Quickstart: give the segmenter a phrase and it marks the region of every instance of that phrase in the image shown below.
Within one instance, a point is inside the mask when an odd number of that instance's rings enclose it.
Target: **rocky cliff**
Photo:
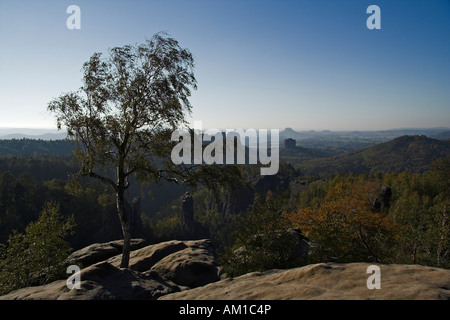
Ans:
[[[98,300],[121,299],[131,300],[144,299],[155,299],[163,295],[200,286],[220,280],[221,270],[217,261],[215,253],[209,240],[181,241],[174,240],[144,247],[142,240],[137,239],[132,242],[135,250],[131,252],[130,258],[129,269],[119,268],[121,257],[117,250],[121,247],[121,241],[115,241],[103,244],[95,244],[75,252],[69,258],[70,263],[85,266],[80,272],[80,288],[68,290],[66,280],[59,280],[46,285],[19,289],[1,297],[4,300],[18,299],[69,300]]]
[[[225,278],[217,261],[215,252],[209,240],[183,241],[176,240],[145,246],[143,240],[135,239],[133,243],[129,269],[119,268],[121,255],[117,252],[121,247],[121,241],[93,245],[73,253],[70,257],[70,262],[77,265],[83,263],[84,267],[80,272],[80,289],[67,289],[66,280],[59,280],[46,285],[19,289],[1,297],[1,300],[21,299],[68,300],[96,300],[125,299],[130,300],[153,299],[199,299],[232,300],[265,299],[277,300],[296,299],[344,300],[375,299],[389,300],[394,299],[409,300],[430,299],[435,300],[450,299],[450,270],[414,265],[391,265],[377,264],[380,268],[380,289],[368,289],[367,282],[371,274],[367,272],[369,263],[350,263],[346,264],[322,263],[292,269],[250,273],[236,278]]]

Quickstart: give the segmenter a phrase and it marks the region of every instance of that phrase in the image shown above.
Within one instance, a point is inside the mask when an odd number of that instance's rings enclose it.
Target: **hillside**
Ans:
[[[280,148],[280,160],[289,163],[294,166],[303,162],[310,160],[322,158],[326,158],[337,155],[343,153],[331,148],[311,148],[299,146],[294,147],[296,148]]]
[[[320,159],[314,159],[305,161],[297,165],[297,169],[300,169],[302,173],[311,175],[330,176],[340,173],[349,172],[357,174],[368,172],[400,172],[404,171],[420,173],[426,171],[434,160],[445,157],[450,157],[450,142],[445,140],[438,140],[422,136],[414,135],[416,136],[403,136],[388,142],[378,144],[372,147],[354,151],[331,157]]]
[[[350,140],[362,142],[362,141],[369,142],[369,141],[376,142],[384,142],[406,135],[424,135],[433,138],[443,139],[449,135],[450,128],[441,127],[439,128],[412,128],[384,130],[362,131],[334,131],[326,130],[318,131],[314,130],[304,131],[297,131],[290,128],[286,128],[280,132],[280,139],[292,138],[297,140],[297,142],[301,141],[301,145],[305,145],[304,141],[315,141],[318,145],[322,144],[318,141],[341,141]]]
[[[3,156],[7,155],[10,156],[29,156],[52,155],[70,155],[71,157],[72,151],[76,148],[73,142],[69,140],[52,140],[34,139],[22,138],[20,139],[0,139],[0,155]]]
[[[5,139],[17,139],[50,140],[62,140],[67,137],[67,133],[56,129],[48,129],[26,128],[0,128],[0,140]]]

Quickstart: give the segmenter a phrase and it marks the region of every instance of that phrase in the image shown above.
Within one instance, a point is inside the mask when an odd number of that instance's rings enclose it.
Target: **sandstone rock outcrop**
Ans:
[[[122,269],[114,266],[107,262],[99,262],[80,271],[80,288],[69,290],[66,284],[66,280],[59,280],[46,285],[19,289],[0,297],[0,300],[118,300],[128,300],[155,299],[164,294],[175,292],[180,290],[178,286],[163,279],[155,274],[149,274],[141,273],[128,269]]]
[[[210,241],[206,239],[201,240],[183,241],[173,240],[145,247],[132,252],[130,256],[130,261],[129,268],[141,272],[147,271],[156,273],[163,277],[172,281],[178,285],[191,288],[207,284],[208,283],[220,280],[221,270],[217,261],[215,253]],[[120,264],[120,255],[107,260],[113,265],[118,267]]]
[[[162,295],[192,288],[214,281],[220,280],[221,270],[209,239],[189,241],[179,241],[175,240],[147,246],[131,251],[129,269],[120,268],[121,254],[116,255],[88,266],[80,271],[80,289],[67,289],[66,280],[59,280],[46,285],[19,289],[1,297],[0,300],[23,299],[66,300],[64,299],[83,300],[124,299],[130,300],[155,299]],[[112,243],[91,245],[71,255],[71,262],[82,262],[86,265],[90,262],[113,253],[117,243]],[[134,245],[138,247],[142,245],[142,240],[133,240]]]
[[[162,300],[176,299],[203,300],[244,300],[255,299],[286,300],[290,299],[299,300],[313,299],[318,300],[367,300],[371,299],[388,300],[450,300],[450,270],[414,265],[400,265],[396,264],[388,265],[380,264],[380,289],[368,289],[367,282],[370,275],[366,273],[369,263],[350,263],[346,264],[322,263],[298,268],[285,270],[273,270],[265,272],[254,272],[234,278],[228,278],[199,288],[161,296]]]
[[[56,281],[46,285],[20,289],[0,297],[0,300],[22,299],[67,300],[127,299],[132,300],[176,299],[203,300],[211,299],[218,300],[247,300],[252,299],[289,300],[303,300],[307,299],[324,300],[367,300],[371,299],[388,300],[450,300],[450,270],[417,265],[379,264],[381,289],[371,289],[367,288],[367,281],[371,274],[366,273],[370,263],[350,263],[346,264],[328,263],[320,263],[292,269],[250,273],[234,278],[221,278],[221,269],[217,261],[210,241],[205,239],[192,241],[179,241],[175,240],[142,247],[131,252],[129,269],[120,268],[120,254],[86,267],[80,271],[80,289],[67,289],[66,279]]]
[[[86,267],[98,262],[100,262],[119,254],[122,252],[123,240],[117,240],[104,243],[95,243],[72,253],[67,259],[70,264],[77,264],[83,267]],[[144,247],[146,243],[144,239],[131,239],[131,250],[135,250]]]

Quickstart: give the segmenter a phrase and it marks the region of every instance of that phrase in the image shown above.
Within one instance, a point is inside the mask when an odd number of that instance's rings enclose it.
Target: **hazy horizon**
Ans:
[[[95,52],[106,54],[108,48],[143,42],[157,32],[165,31],[193,53],[196,66],[195,71],[199,89],[192,94],[193,113],[188,121],[201,120],[204,128],[291,128],[299,130],[364,131],[391,130],[395,128],[419,128],[450,127],[450,39],[450,2],[445,0],[427,1],[348,0],[292,1],[253,0],[241,1],[181,1],[177,0],[163,1],[76,1],[81,13],[81,30],[69,30],[66,25],[68,6],[75,3],[67,1],[2,1],[0,5],[0,40],[2,47],[0,54],[0,127],[27,128],[56,128],[54,119],[47,111],[47,104],[62,93],[77,90],[81,85],[81,66]],[[379,5],[382,29],[369,30],[365,24],[370,15],[365,10],[372,4]]]
[[[442,127],[413,127],[382,129],[365,130],[351,129],[340,130],[320,129],[299,129],[289,127],[279,128],[280,132],[291,129],[297,132],[308,132],[312,131],[321,132],[325,131],[336,132],[353,132],[357,131],[366,132],[392,131],[413,130],[450,130],[450,127]],[[53,133],[57,134],[66,132],[63,130],[59,130],[55,128],[24,128],[4,127],[0,127],[0,134],[28,134],[32,135],[33,133],[37,134]],[[231,129],[243,129],[245,130],[249,128],[213,128],[216,129],[222,130]],[[203,128],[203,130],[209,129],[211,128]]]

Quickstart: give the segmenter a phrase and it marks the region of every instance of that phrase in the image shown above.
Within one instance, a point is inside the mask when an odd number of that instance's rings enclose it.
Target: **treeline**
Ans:
[[[325,180],[310,181],[304,189],[294,196],[285,194],[277,195],[269,193],[253,204],[236,231],[234,244],[226,249],[222,257],[225,268],[230,275],[237,275],[252,271],[291,267],[327,261],[344,263],[360,261],[378,263],[418,264],[443,268],[450,268],[450,223],[449,218],[450,196],[450,158],[443,158],[433,162],[428,171],[420,174],[416,173],[341,174]],[[298,233],[289,232],[296,229],[308,244],[308,254],[299,254],[300,247]]]
[[[37,220],[47,201],[59,204],[61,214],[66,218],[73,217],[75,226],[74,232],[68,239],[72,248],[77,249],[96,242],[105,242],[123,238],[117,214],[114,191],[109,187],[95,180],[83,178],[74,182],[69,178],[77,169],[76,165],[72,162],[70,154],[59,156],[7,156],[0,157],[0,243],[6,243],[12,231],[23,232],[29,223]],[[147,221],[146,216],[150,216],[179,196],[185,191],[183,187],[168,183],[143,189],[134,180],[128,192],[128,202],[131,203],[135,197],[140,197],[140,210],[134,218],[134,225],[133,236],[144,238],[151,243],[153,239],[151,225],[141,223]]]
[[[0,139],[0,154],[4,156],[8,155],[13,156],[30,156],[53,155],[66,155],[71,154],[75,147],[74,143],[69,140],[44,140],[40,139],[36,140],[23,138],[24,139]]]
[[[275,183],[262,189],[251,183],[255,178],[255,170],[247,166],[240,168],[250,188],[242,188],[231,194],[225,190],[218,195],[206,189],[192,190],[194,225],[187,229],[183,220],[183,202],[180,196],[152,215],[143,217],[143,224],[146,230],[150,230],[155,241],[209,237],[216,245],[221,255],[222,262],[229,274],[235,275],[253,271],[277,268],[286,268],[325,261],[346,262],[364,261],[378,263],[419,264],[450,269],[450,225],[448,211],[450,203],[450,158],[442,158],[433,162],[426,172],[341,174],[325,179],[303,175],[288,164],[282,163],[278,176],[287,181],[282,188]],[[297,254],[304,249],[299,243],[299,233],[309,244],[309,254]]]
[[[68,218],[64,219],[59,212],[59,206],[55,203],[51,202],[47,202],[44,207],[37,220],[28,224],[24,232],[13,231],[9,236],[7,244],[0,244],[0,295],[6,294],[13,290],[25,287],[45,284],[58,279],[64,279],[67,275],[66,270],[70,263],[67,258],[72,249],[66,239],[72,232],[74,227],[73,222],[73,218]]]
[[[244,185],[240,185],[233,188],[224,188],[215,191],[202,187],[192,190],[187,190],[191,193],[193,202],[192,213],[192,220],[190,224],[185,221],[183,209],[183,198],[179,197],[169,202],[154,214],[142,217],[144,226],[151,231],[156,242],[174,239],[210,238],[220,252],[234,243],[235,239],[235,233],[255,199],[260,196],[264,196],[267,192],[284,193],[289,194],[296,189],[295,181],[305,178],[300,172],[285,162],[280,162],[278,174],[271,176],[259,176],[260,168],[256,165],[238,165]]]
[[[340,174],[327,178],[305,176],[288,164],[281,162],[279,174],[272,176],[258,176],[259,169],[255,166],[240,166],[245,185],[233,190],[222,189],[218,194],[201,187],[190,191],[193,200],[192,221],[187,223],[183,205],[183,195],[189,189],[172,184],[142,188],[134,182],[128,194],[129,203],[138,195],[141,199],[139,211],[134,218],[133,237],[144,238],[150,243],[174,239],[211,238],[221,253],[222,262],[230,274],[239,274],[250,271],[297,266],[309,263],[328,261],[344,262],[365,261],[387,263],[415,263],[446,268],[450,268],[448,210],[450,203],[450,158],[443,158],[432,163],[425,172]],[[5,244],[13,231],[24,232],[27,225],[37,220],[47,202],[59,204],[59,211],[65,219],[71,218],[75,226],[68,240],[71,248],[77,249],[92,243],[121,239],[122,235],[116,211],[114,192],[104,184],[88,179],[81,180],[79,184],[70,184],[68,178],[76,169],[69,155],[51,156],[18,156],[9,155],[0,157],[0,243]],[[292,230],[299,230],[311,245],[310,254],[299,257],[297,253],[298,239]],[[383,202],[382,188],[389,186],[392,193],[388,205]]]
[[[12,231],[22,232],[29,223],[36,220],[47,202],[54,202],[59,204],[61,213],[65,217],[73,217],[76,225],[74,234],[68,240],[73,248],[79,248],[95,242],[117,239],[121,238],[120,226],[117,221],[115,210],[115,201],[113,193],[102,185],[92,182],[84,182],[82,187],[69,186],[67,180],[55,179],[44,181],[37,180],[30,172],[24,172],[17,177],[9,171],[0,174],[0,241],[5,243]]]
[[[76,172],[77,168],[72,159],[72,156],[70,154],[66,155],[25,156],[22,155],[18,156],[0,156],[0,174],[8,171],[16,177],[18,177],[24,173],[28,173],[32,176],[34,180],[41,181],[49,181],[55,179],[67,181],[70,177],[70,175]]]
[[[406,171],[416,173],[421,173],[427,171],[434,160],[450,157],[450,140],[438,140],[422,136],[414,135],[416,136],[403,136],[387,142],[381,143],[371,147],[328,157],[316,157],[312,159],[306,159],[303,161],[298,161],[299,157],[293,159],[287,158],[285,159],[296,166],[295,167],[310,175],[319,175],[322,177],[329,177],[344,173],[352,173],[356,174],[371,173],[402,172]],[[281,159],[284,159],[282,152]]]

